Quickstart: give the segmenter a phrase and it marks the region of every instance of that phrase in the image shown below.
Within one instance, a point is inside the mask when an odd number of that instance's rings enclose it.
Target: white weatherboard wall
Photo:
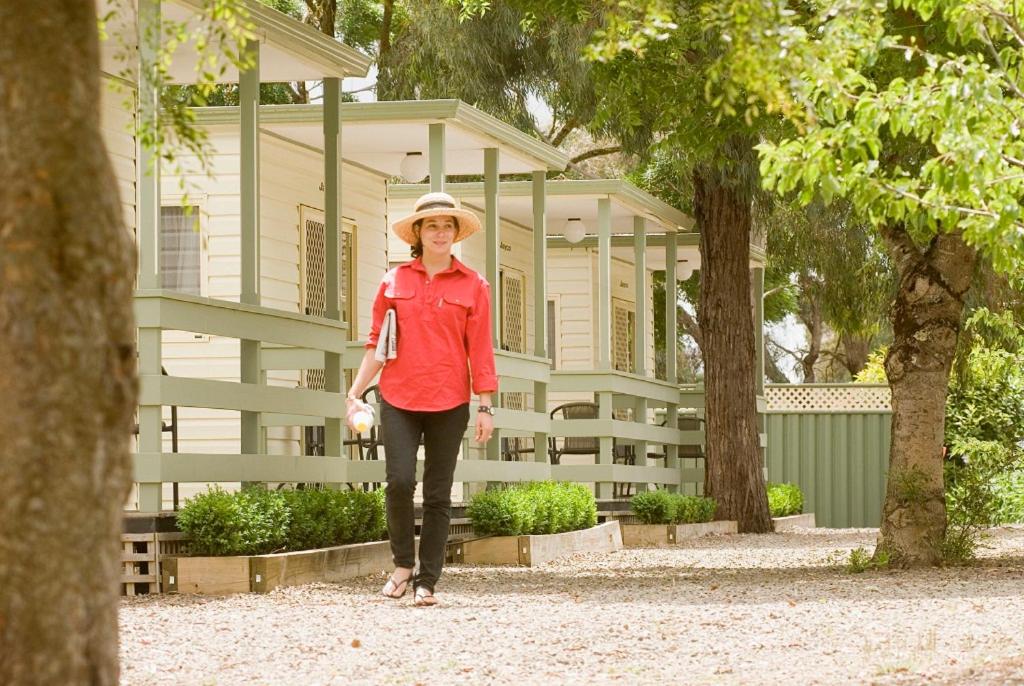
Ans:
[[[100,106],[100,122],[101,130],[113,168],[124,214],[125,226],[134,233],[136,222],[137,190],[136,181],[136,166],[137,152],[135,138],[133,134],[134,110],[136,92],[130,84],[111,76],[105,76],[101,83]]]

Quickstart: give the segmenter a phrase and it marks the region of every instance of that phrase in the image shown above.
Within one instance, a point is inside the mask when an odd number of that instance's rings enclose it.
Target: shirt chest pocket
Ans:
[[[446,321],[457,325],[464,326],[469,314],[471,303],[469,299],[462,295],[457,293],[443,294],[438,300],[436,304],[438,315]]]
[[[413,315],[418,309],[415,289],[407,288],[397,288],[385,293],[385,297],[392,302],[399,320]]]

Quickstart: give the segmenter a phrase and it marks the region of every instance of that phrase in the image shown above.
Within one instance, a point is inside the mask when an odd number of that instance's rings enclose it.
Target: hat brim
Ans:
[[[395,234],[402,240],[411,245],[415,245],[417,240],[413,226],[416,222],[430,217],[443,216],[455,217],[458,221],[459,229],[453,243],[464,240],[481,229],[481,222],[473,212],[459,208],[432,208],[414,213],[394,223],[392,227]]]

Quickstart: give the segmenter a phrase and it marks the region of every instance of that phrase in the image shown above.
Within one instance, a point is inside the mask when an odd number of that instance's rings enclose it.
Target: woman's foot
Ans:
[[[396,568],[392,573],[380,593],[386,597],[396,599],[403,597],[412,578],[413,570],[406,568]]]
[[[414,605],[418,607],[430,607],[435,606],[439,603],[437,599],[429,588],[422,586],[416,588],[414,594]]]

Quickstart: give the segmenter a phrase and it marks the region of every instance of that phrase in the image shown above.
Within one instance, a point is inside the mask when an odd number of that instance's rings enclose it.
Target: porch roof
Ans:
[[[326,77],[366,76],[371,62],[369,57],[349,46],[318,31],[312,27],[255,0],[241,0],[261,44],[259,65],[261,82],[316,80]],[[186,84],[196,81],[195,69],[198,55],[194,43],[184,43],[173,53],[169,71],[172,82]],[[161,0],[161,14],[165,19],[195,26],[200,20],[204,0]],[[117,57],[124,47],[113,38],[101,43],[101,66],[105,72],[117,75],[125,66]],[[107,22],[106,31],[109,36],[131,36],[131,43],[137,34],[134,15],[115,14]],[[224,83],[237,83],[238,69],[224,61],[225,71],[217,80]],[[100,0],[98,11],[100,17],[123,6],[113,0]]]
[[[665,269],[665,243],[672,235],[678,247],[677,259],[697,269],[700,265],[699,234],[688,231],[695,225],[691,217],[624,180],[551,180],[546,182],[546,206],[549,248],[597,248],[597,199],[608,197],[611,201],[613,256],[631,261],[633,257],[633,217],[647,218],[647,262],[650,269]],[[532,231],[533,218],[531,182],[501,182],[498,193],[499,213],[501,220]],[[470,208],[483,213],[483,183],[447,183],[444,190]],[[567,243],[561,236],[563,223],[570,218],[580,218],[587,227],[588,236],[576,244]],[[389,198],[396,200],[413,200],[426,191],[427,187],[421,184],[394,184],[389,187]]]
[[[447,175],[481,174],[483,170],[483,149],[499,148],[499,174],[526,173],[542,170],[563,170],[569,161],[566,154],[459,100],[426,100],[422,101],[393,101],[362,103],[343,103],[341,107],[342,154],[344,159],[393,176],[399,176],[401,163],[407,152],[429,153],[429,125],[440,123],[445,124],[445,169]],[[319,149],[323,147],[322,106],[315,104],[265,105],[260,107],[260,128],[278,135]],[[238,124],[238,108],[197,108],[197,122],[203,125]]]

